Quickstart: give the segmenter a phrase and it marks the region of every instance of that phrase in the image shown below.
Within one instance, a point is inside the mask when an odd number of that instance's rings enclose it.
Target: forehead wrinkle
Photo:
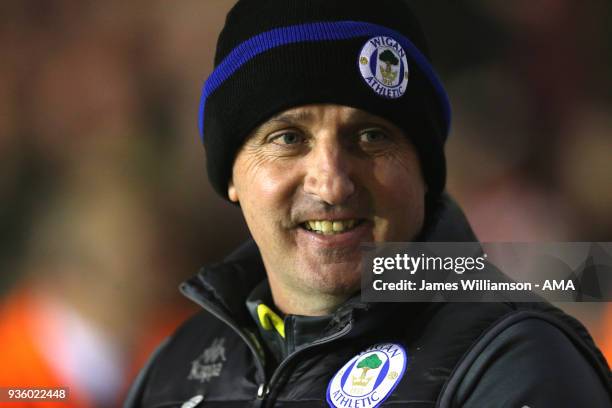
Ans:
[[[335,110],[334,114],[340,116],[342,123],[361,122],[379,122],[381,118],[359,109],[347,106],[337,105],[329,105],[314,105],[292,109],[278,113],[264,123],[282,122],[288,124],[294,124],[302,122],[310,122],[314,121],[315,117],[320,116],[322,119],[328,112],[325,108],[333,107],[340,108],[340,110]]]
[[[312,121],[314,116],[312,112],[308,110],[304,109],[297,109],[299,110],[294,110],[282,112],[274,116],[267,121],[269,123],[276,122],[280,122],[286,124],[293,124]]]
[[[381,117],[376,115],[360,109],[352,108],[347,112],[346,117],[346,122],[349,123],[370,124],[383,125],[387,126],[389,125],[393,126],[393,124],[387,120]]]

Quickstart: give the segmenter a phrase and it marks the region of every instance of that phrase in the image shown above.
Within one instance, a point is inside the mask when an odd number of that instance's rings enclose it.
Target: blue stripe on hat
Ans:
[[[343,40],[360,37],[389,36],[399,42],[424,74],[434,88],[442,108],[446,135],[450,129],[451,113],[450,103],[446,92],[428,60],[410,40],[398,32],[387,27],[365,22],[341,21],[339,22],[317,22],[290,26],[274,29],[257,35],[245,41],[232,50],[215,69],[204,84],[199,111],[199,129],[203,142],[204,138],[204,112],[207,98],[241,67],[253,58],[260,54],[277,47],[300,42],[313,42],[331,40]]]

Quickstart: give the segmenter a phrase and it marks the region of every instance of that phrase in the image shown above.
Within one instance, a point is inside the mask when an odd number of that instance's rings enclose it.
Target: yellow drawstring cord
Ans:
[[[285,338],[285,333],[284,322],[282,318],[273,311],[267,306],[263,304],[259,304],[257,307],[257,312],[261,326],[266,330],[270,330],[273,328],[280,334],[283,339]]]

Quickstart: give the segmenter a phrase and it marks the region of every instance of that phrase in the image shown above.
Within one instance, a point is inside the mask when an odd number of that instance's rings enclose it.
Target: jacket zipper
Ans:
[[[352,329],[352,325],[353,324],[349,323],[338,332],[321,340],[315,341],[304,347],[288,355],[274,371],[270,380],[266,386],[264,383],[264,388],[266,391],[262,399],[266,397],[270,388],[275,385],[282,372],[292,359],[293,360],[299,354],[305,351],[321,345],[329,343],[334,341],[342,337],[348,333]]]
[[[211,302],[203,298],[193,289],[191,285],[184,286],[184,294],[190,299],[212,314],[235,331],[239,336],[248,346],[255,358],[257,369],[264,381],[259,385],[257,393],[255,407],[263,407],[267,396],[271,387],[275,385],[282,372],[292,359],[293,360],[300,353],[318,346],[332,342],[344,336],[353,328],[350,322],[338,332],[332,335],[312,343],[288,355],[274,371],[268,382],[265,374],[264,365],[255,347],[250,339],[245,335],[244,331],[234,324],[230,318],[216,306]]]

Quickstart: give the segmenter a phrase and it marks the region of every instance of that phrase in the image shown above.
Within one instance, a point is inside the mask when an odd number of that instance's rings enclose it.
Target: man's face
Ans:
[[[264,123],[251,134],[237,155],[228,192],[231,201],[239,202],[251,233],[261,252],[275,299],[280,290],[284,296],[349,296],[360,287],[360,242],[410,241],[419,233],[423,224],[425,186],[417,153],[406,134],[386,120],[357,109],[338,105],[308,105],[284,111]]]

